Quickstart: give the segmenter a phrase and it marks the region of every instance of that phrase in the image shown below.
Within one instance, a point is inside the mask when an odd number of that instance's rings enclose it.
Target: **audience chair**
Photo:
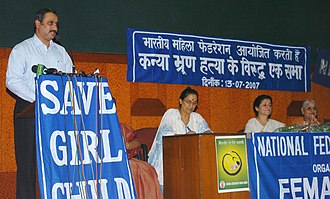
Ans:
[[[157,127],[153,128],[145,128],[137,129],[136,132],[137,139],[141,144],[142,149],[143,151],[142,153],[144,157],[143,159],[144,161],[148,161],[148,153],[151,148],[153,142],[158,129]]]

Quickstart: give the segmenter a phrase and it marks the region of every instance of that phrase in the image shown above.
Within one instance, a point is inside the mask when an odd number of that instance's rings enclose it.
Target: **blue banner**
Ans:
[[[239,88],[252,89],[272,90],[295,91],[306,92],[310,91],[310,48],[298,46],[277,45],[258,42],[226,39],[171,33],[143,31],[128,29],[127,34],[128,63],[127,80],[131,82],[149,82],[167,84],[185,84],[210,87]]]
[[[330,198],[330,132],[323,133],[251,133],[251,137],[247,139],[248,145],[248,161],[251,198],[258,199],[272,199],[276,198],[281,199],[288,198],[305,198],[322,199]]]
[[[324,49],[320,48],[319,50],[318,48],[318,54],[316,62],[315,67],[313,74],[312,81],[323,86],[330,88],[330,52]]]
[[[135,188],[131,174],[127,155],[119,125],[115,104],[108,86],[107,79],[95,78],[46,75],[42,75],[36,78],[36,135],[38,170],[38,175],[41,198],[48,199],[55,198],[88,198],[92,199],[101,198],[136,198]]]

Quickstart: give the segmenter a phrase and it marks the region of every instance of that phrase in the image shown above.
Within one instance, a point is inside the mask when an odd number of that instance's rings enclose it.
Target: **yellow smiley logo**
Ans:
[[[239,173],[242,167],[242,162],[240,157],[238,153],[234,151],[230,151],[225,154],[222,159],[222,166],[225,172],[229,175],[235,175]]]

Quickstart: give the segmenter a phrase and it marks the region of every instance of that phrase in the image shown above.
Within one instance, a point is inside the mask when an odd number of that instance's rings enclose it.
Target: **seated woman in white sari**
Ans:
[[[180,134],[191,134],[208,132],[212,132],[208,126],[208,125],[202,116],[194,111],[195,111],[198,104],[198,92],[188,87],[181,93],[179,100],[179,109],[172,109],[167,110],[163,116],[156,135],[154,141],[150,150],[149,155],[148,162],[153,165],[156,170],[158,174],[158,179],[161,187],[163,191],[164,182],[163,181],[163,158],[162,137],[165,136]]]
[[[252,118],[247,122],[244,133],[257,132],[272,132],[276,130],[278,128],[283,127],[286,125],[285,124],[272,119],[270,119],[272,112],[272,99],[270,96],[266,95],[259,95],[255,100],[253,105],[253,109],[256,116],[256,118]]]
[[[312,126],[320,125],[320,123],[317,119],[318,111],[318,107],[316,101],[311,99],[306,99],[303,103],[301,109],[302,114],[304,119],[304,122],[301,123],[301,125],[305,125]]]

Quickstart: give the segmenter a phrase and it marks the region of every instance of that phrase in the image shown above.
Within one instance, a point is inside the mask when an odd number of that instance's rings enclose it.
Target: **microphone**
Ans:
[[[61,42],[61,40],[60,42],[61,38],[59,34],[58,35],[58,31],[57,33],[53,39],[53,43],[54,42],[64,47]]]
[[[57,30],[55,37],[53,38],[53,42],[63,47],[66,51],[69,56],[70,57],[73,64],[72,69],[72,74],[78,73],[77,72],[75,68],[75,64],[73,59],[73,55],[71,51],[72,50],[70,50],[63,45],[61,41],[61,36],[60,36],[58,31]]]
[[[40,76],[38,75],[44,74],[46,67],[43,65],[41,64],[37,64],[39,65],[33,65],[31,69],[32,71],[32,72],[36,73],[37,76]]]
[[[32,71],[32,72],[36,73],[37,76],[44,74],[58,74],[58,73],[57,69],[53,68],[48,68],[42,64],[37,64],[39,65],[33,65],[31,69]]]

